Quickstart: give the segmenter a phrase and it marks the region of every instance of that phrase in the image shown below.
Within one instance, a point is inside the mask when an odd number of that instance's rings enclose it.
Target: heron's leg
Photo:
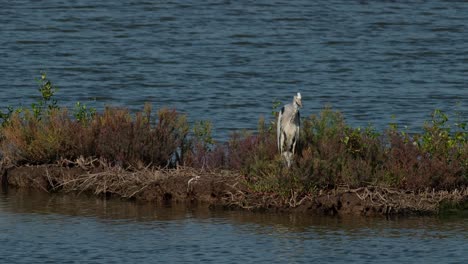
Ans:
[[[287,166],[289,168],[291,167],[292,157],[292,153],[290,151],[286,151],[284,154]]]
[[[292,154],[295,154],[295,149],[297,140],[295,139],[297,138],[293,138],[292,150]]]
[[[281,142],[280,149],[281,153],[285,152],[284,151],[284,144],[286,136],[284,131],[282,134],[281,132],[280,144]]]

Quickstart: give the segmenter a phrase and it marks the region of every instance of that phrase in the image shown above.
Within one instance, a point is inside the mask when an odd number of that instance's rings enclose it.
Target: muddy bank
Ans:
[[[124,170],[120,167],[100,166],[87,166],[81,164],[74,166],[48,165],[11,167],[2,169],[2,183],[4,187],[11,186],[19,188],[34,188],[49,192],[81,192],[92,193],[99,196],[114,197],[167,204],[178,203],[204,204],[211,207],[265,211],[295,212],[332,215],[362,215],[366,216],[381,215],[426,214],[437,214],[443,206],[465,206],[468,202],[468,189],[451,191],[429,191],[418,193],[401,191],[375,187],[366,187],[355,189],[343,187],[332,190],[323,190],[313,194],[301,195],[293,192],[285,197],[277,194],[261,193],[252,192],[244,183],[243,177],[236,173],[228,171],[205,171],[183,168],[169,170],[143,169],[132,171]]]

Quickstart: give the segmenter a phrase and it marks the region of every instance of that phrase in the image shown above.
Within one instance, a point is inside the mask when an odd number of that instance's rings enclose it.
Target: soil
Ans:
[[[44,165],[3,168],[1,174],[3,186],[11,186],[19,188],[32,188],[41,189],[47,192],[90,192],[100,196],[112,197],[167,204],[177,203],[204,204],[211,207],[248,210],[297,212],[314,214],[337,215],[361,215],[365,216],[415,214],[434,214],[438,212],[442,204],[466,204],[468,200],[468,189],[463,190],[414,193],[375,187],[364,187],[356,189],[351,189],[343,187],[330,190],[322,190],[315,194],[301,195],[294,193],[285,198],[275,194],[254,193],[245,185],[242,175],[228,171],[204,171],[187,168],[181,168],[169,170],[143,169],[132,171],[124,170],[118,167],[102,166],[87,166],[80,165]]]

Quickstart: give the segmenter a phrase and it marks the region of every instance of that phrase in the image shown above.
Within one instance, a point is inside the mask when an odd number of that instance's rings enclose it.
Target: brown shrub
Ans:
[[[296,165],[292,169],[295,178],[300,179],[305,189],[314,186],[321,188],[333,188],[339,185],[346,185],[352,187],[379,185],[417,191],[428,189],[449,190],[462,187],[468,185],[467,166],[468,168],[466,135],[455,134],[453,137],[446,128],[426,126],[424,134],[411,136],[405,133],[394,130],[380,135],[370,128],[356,129],[347,126],[340,114],[329,109],[325,109],[319,116],[313,116],[304,120],[301,132],[300,151],[296,158]]]
[[[226,159],[227,151],[227,147],[223,144],[215,144],[212,148],[208,148],[204,145],[199,142],[193,142],[190,146],[189,150],[186,154],[184,160],[184,165],[188,167],[197,168],[210,169],[214,169],[225,168],[227,163]]]
[[[431,153],[422,148],[408,136],[397,133],[389,133],[390,145],[382,169],[379,174],[380,178],[378,181],[387,184],[391,186],[409,190],[419,191],[429,189],[434,189],[439,190],[446,189],[453,189],[463,186],[467,184],[467,178],[462,175],[467,173],[463,166],[463,158],[457,150],[442,148]]]
[[[88,122],[84,123],[71,118],[66,109],[53,111],[47,116],[40,119],[36,118],[27,111],[23,115],[15,114],[3,129],[3,138],[1,148],[4,157],[14,163],[52,163],[62,158],[75,159],[81,156],[103,158],[111,162],[125,166],[141,167],[142,165],[163,166],[174,166],[180,156],[188,131],[188,127],[185,116],[180,115],[174,110],[164,109],[158,110],[156,125],[151,125],[151,107],[146,106],[144,112],[137,113],[134,119],[127,109],[112,108],[108,106],[102,114],[97,114]]]
[[[4,158],[12,162],[37,164],[42,163],[49,163],[56,160],[65,153],[70,153],[73,149],[73,142],[70,138],[73,134],[73,122],[68,118],[68,114],[66,110],[60,111],[55,109],[51,111],[49,115],[40,119],[36,118],[30,111],[25,110],[22,117],[18,112],[12,116],[9,123],[3,129],[3,138],[1,146],[1,151]]]
[[[275,122],[267,126],[264,119],[260,119],[258,133],[234,133],[226,144],[214,144],[209,123],[200,123],[198,130],[194,128],[194,136],[189,137],[189,127],[185,117],[170,109],[160,109],[155,117],[150,106],[146,105],[144,110],[133,115],[126,109],[109,107],[84,122],[71,118],[66,109],[50,109],[47,115],[36,116],[28,110],[13,114],[3,128],[0,149],[4,159],[15,164],[30,164],[53,163],[62,158],[74,160],[81,156],[102,158],[115,165],[138,168],[146,166],[161,167],[172,167],[178,164],[196,168],[214,169],[223,168],[241,172],[252,189],[261,192],[278,192],[287,195],[291,192],[303,194],[317,188],[328,189],[344,185],[355,187],[374,185],[417,191],[429,189],[450,190],[468,185],[468,137],[459,131],[453,136],[444,118],[425,127],[423,134],[411,135],[393,129],[380,136],[370,128],[360,129],[347,126],[342,115],[327,108],[319,114],[303,119],[301,131],[293,166],[287,169],[277,149]]]
[[[263,161],[269,161],[274,160],[275,155],[277,154],[276,140],[271,134],[259,134],[255,135],[251,134],[247,134],[233,133],[228,144],[228,167],[237,170],[243,171],[244,173],[248,173]]]

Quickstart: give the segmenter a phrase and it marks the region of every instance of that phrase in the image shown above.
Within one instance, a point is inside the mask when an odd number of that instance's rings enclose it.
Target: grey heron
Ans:
[[[283,106],[279,112],[277,123],[277,137],[278,149],[281,155],[286,161],[288,167],[292,166],[291,165],[292,159],[295,152],[296,144],[299,138],[300,124],[300,117],[299,108],[302,107],[301,94],[297,93],[293,98],[292,103],[287,104]]]

